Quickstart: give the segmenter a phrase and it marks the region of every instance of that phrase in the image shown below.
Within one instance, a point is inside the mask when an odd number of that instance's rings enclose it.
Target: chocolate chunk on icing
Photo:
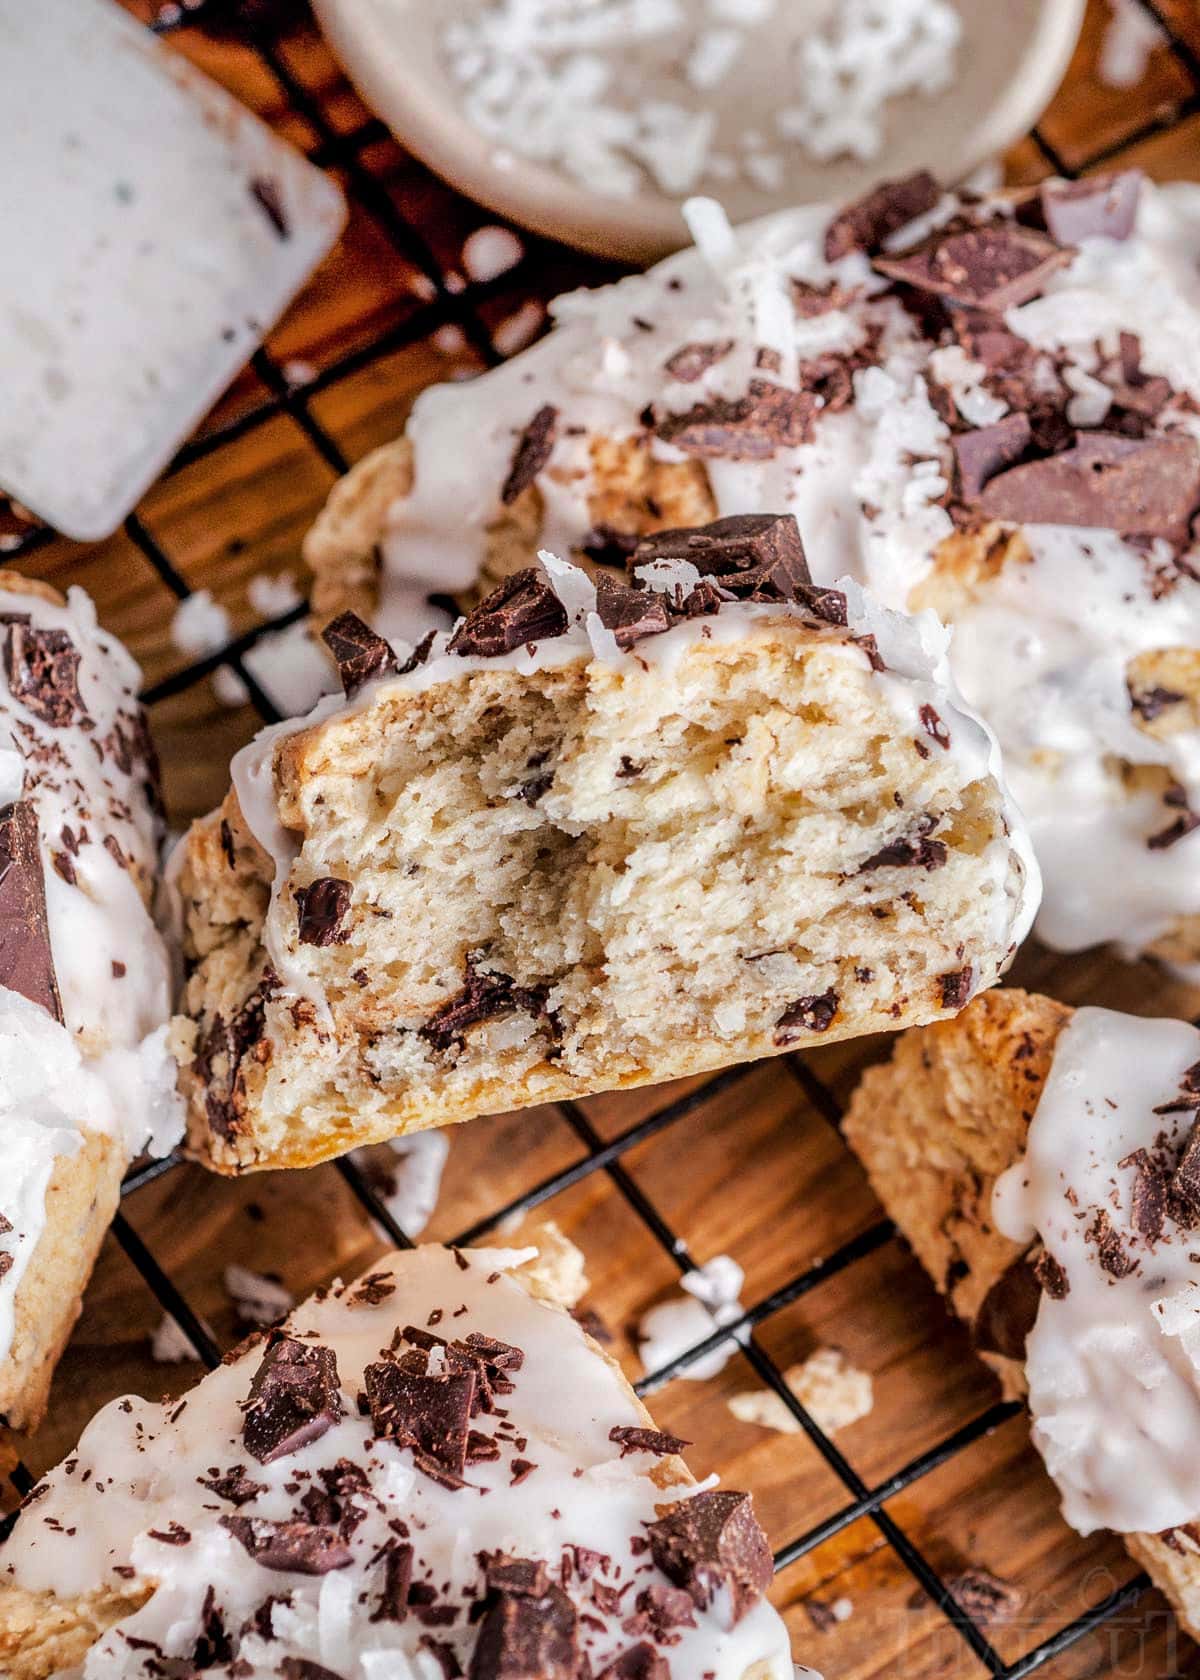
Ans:
[[[715,578],[725,591],[739,599],[776,601],[801,599],[814,589],[801,538],[794,515],[735,515],[700,527],[667,529],[641,539],[630,562],[633,570],[659,559],[687,560],[704,576]]]
[[[551,1586],[542,1598],[500,1592],[482,1619],[468,1672],[468,1680],[580,1680],[580,1650],[576,1609],[560,1587]]]
[[[874,259],[874,267],[889,278],[961,304],[999,313],[1039,296],[1050,276],[1071,261],[1071,255],[1043,234],[1010,221],[998,221],[976,228],[938,232],[911,252]]]
[[[369,681],[380,676],[397,673],[400,664],[388,642],[378,635],[356,614],[347,610],[335,618],[322,630],[322,638],[334,658],[346,698],[351,698]]]
[[[486,1559],[485,1566],[485,1579],[490,1590],[538,1598],[546,1596],[551,1584],[548,1568],[543,1561],[518,1558],[497,1552]]]
[[[959,494],[968,502],[975,501],[988,483],[996,474],[1018,462],[1031,445],[1032,429],[1028,413],[1012,412],[990,425],[955,434],[951,440],[957,466]]]
[[[885,182],[842,210],[829,225],[825,235],[824,254],[827,261],[833,262],[856,250],[871,254],[881,249],[887,239],[917,217],[934,208],[940,198],[940,190],[934,177],[928,171],[920,171],[903,178]]]
[[[667,359],[664,365],[666,372],[674,379],[682,383],[693,383],[700,379],[705,372],[725,358],[734,348],[734,340],[728,339],[719,341],[690,343],[684,346]]]
[[[775,1044],[785,1046],[808,1034],[823,1033],[829,1029],[836,1016],[840,1000],[837,991],[831,988],[821,995],[801,997],[786,1007],[775,1026]]]
[[[270,1570],[308,1575],[321,1575],[349,1566],[353,1553],[335,1528],[300,1520],[277,1522],[247,1517],[226,1515],[218,1519],[261,1567]]]
[[[635,1452],[646,1452],[660,1457],[679,1453],[691,1442],[667,1432],[655,1429],[632,1426],[614,1426],[609,1432],[609,1440],[620,1445],[622,1458]]]
[[[602,625],[612,632],[619,647],[626,651],[643,638],[663,633],[671,627],[671,617],[665,597],[657,592],[623,586],[604,575],[596,577],[596,611]]]
[[[1200,1222],[1200,1116],[1193,1123],[1171,1177],[1169,1187],[1173,1216],[1187,1229]]]
[[[32,802],[21,800],[0,810],[0,986],[16,992],[47,1011],[58,1022],[64,1021],[50,940],[37,816]]]
[[[472,1370],[438,1375],[422,1375],[405,1370],[395,1363],[382,1361],[367,1366],[364,1375],[366,1397],[374,1427],[379,1434],[415,1450],[416,1461],[421,1469],[430,1464],[460,1478],[465,1467],[469,1426],[477,1380]]]
[[[298,938],[301,943],[322,947],[345,943],[350,936],[346,922],[351,900],[351,886],[348,881],[335,877],[319,877],[306,886],[295,889],[298,917]]]
[[[280,1335],[271,1343],[251,1383],[243,1424],[243,1438],[247,1451],[260,1463],[266,1464],[294,1452],[322,1437],[342,1416],[336,1356],[332,1350]]]
[[[643,1641],[626,1649],[601,1671],[596,1680],[671,1680],[671,1672],[666,1658],[651,1645]]]
[[[461,656],[498,657],[528,644],[564,634],[569,626],[565,609],[538,569],[529,567],[509,577],[480,603],[457,628],[447,650]]]
[[[501,501],[506,507],[514,502],[534,481],[549,460],[557,437],[558,409],[548,404],[541,407],[527,426],[518,441],[507,477],[501,491]]]
[[[36,628],[14,615],[9,617],[6,641],[6,667],[11,694],[42,721],[55,728],[67,727],[86,713],[78,687],[79,651],[65,630],[49,628]]]
[[[1073,447],[1050,457],[1010,468],[989,481],[977,505],[987,518],[1022,523],[1041,523],[1105,528],[1123,535],[1160,536],[1172,541],[1186,541],[1190,520],[1200,501],[1200,445],[1185,437],[1128,438],[1102,432],[1082,433]]]
[[[662,1518],[647,1527],[652,1559],[671,1582],[687,1591],[698,1608],[705,1610],[719,1590],[727,1594],[734,1625],[761,1599],[771,1581],[773,1570],[771,1551],[754,1514],[749,1494],[731,1491],[703,1492],[672,1506]]]
[[[681,414],[670,414],[656,421],[656,436],[691,456],[737,460],[763,460],[772,458],[780,448],[795,448],[810,440],[818,402],[812,392],[791,390],[767,380],[751,380],[747,395],[732,401],[720,398],[696,406]]]
[[[382,1559],[383,1569],[383,1581],[376,1606],[370,1617],[371,1622],[402,1622],[406,1619],[413,1569],[414,1551],[410,1543],[392,1542],[387,1548]]]
[[[1053,180],[1041,183],[1037,196],[1040,219],[1052,238],[1061,245],[1074,245],[1085,239],[1099,237],[1122,241],[1128,239],[1134,229],[1141,191],[1142,175],[1138,169],[1083,178],[1077,181]]]

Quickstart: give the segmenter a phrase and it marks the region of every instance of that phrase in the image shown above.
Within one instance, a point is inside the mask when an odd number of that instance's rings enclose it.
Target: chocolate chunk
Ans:
[[[603,574],[596,577],[596,610],[602,625],[612,632],[619,647],[626,651],[643,638],[663,633],[670,628],[671,621],[666,600],[662,594],[648,589],[635,589],[618,584]]]
[[[832,1024],[839,1006],[839,993],[831,988],[821,995],[801,997],[787,1007],[776,1024],[774,1038],[777,1046],[785,1046],[798,1040],[806,1034],[826,1032]]]
[[[666,1659],[648,1643],[640,1642],[624,1650],[598,1675],[597,1680],[671,1680],[671,1671]]]
[[[1194,440],[1182,437],[1128,438],[1104,432],[1082,433],[1073,447],[1047,458],[1016,466],[991,479],[979,499],[979,509],[987,518],[1022,523],[1041,523],[1105,528],[1123,535],[1160,536],[1175,542],[1187,541],[1190,519],[1200,500],[1200,449]]]
[[[1168,1178],[1166,1173],[1151,1157],[1145,1149],[1138,1149],[1124,1159],[1119,1165],[1136,1167],[1136,1172],[1131,1193],[1131,1214],[1133,1227],[1144,1240],[1153,1243],[1161,1237],[1167,1210]]]
[[[461,656],[497,657],[534,642],[563,635],[568,627],[567,614],[557,596],[537,569],[530,567],[510,576],[478,605],[457,628],[448,649]]]
[[[499,1593],[482,1619],[468,1672],[468,1680],[579,1680],[580,1652],[576,1611],[569,1597],[555,1585],[541,1598]]]
[[[750,1495],[731,1491],[709,1491],[672,1505],[665,1516],[647,1527],[652,1559],[671,1582],[687,1591],[697,1607],[705,1610],[718,1592],[726,1593],[734,1625],[760,1600],[772,1580],[772,1556],[765,1537],[755,1517]]]
[[[321,1437],[338,1422],[342,1414],[336,1356],[333,1349],[279,1334],[270,1344],[250,1386],[243,1425],[243,1439],[247,1450],[259,1462],[265,1464],[294,1452]]]
[[[1099,1263],[1102,1269],[1111,1276],[1118,1279],[1127,1276],[1137,1268],[1138,1262],[1128,1252],[1122,1235],[1113,1224],[1107,1209],[1099,1208],[1095,1212],[1092,1223],[1085,1232],[1085,1239],[1095,1244]]]
[[[810,440],[817,402],[813,392],[791,390],[762,379],[751,380],[747,396],[731,401],[717,398],[707,404],[698,404],[685,413],[668,415],[656,422],[656,436],[691,456],[740,460],[763,460],[772,458],[781,447],[794,448]]]
[[[259,982],[229,1022],[218,1013],[201,1042],[193,1064],[196,1075],[206,1085],[205,1104],[209,1124],[217,1134],[228,1139],[235,1136],[240,1128],[245,1096],[242,1062],[252,1051],[259,1055],[265,1029],[265,1007],[279,985],[274,972],[268,966]]]
[[[540,990],[518,986],[509,976],[477,970],[472,959],[467,958],[464,987],[437,1010],[420,1029],[420,1035],[425,1038],[440,1052],[462,1043],[466,1028],[478,1022],[517,1010],[523,1010],[536,1017],[544,1013],[545,999]]]
[[[517,1558],[501,1553],[496,1553],[487,1558],[484,1565],[485,1578],[489,1590],[542,1599],[548,1593],[551,1583],[548,1567],[543,1561]]]
[[[200,1484],[213,1492],[220,1498],[238,1507],[255,1499],[261,1493],[267,1491],[266,1484],[256,1483],[247,1476],[243,1465],[236,1465],[221,1474],[215,1474],[208,1478],[198,1478]]]
[[[887,277],[960,304],[1000,313],[1040,295],[1051,275],[1071,261],[1071,255],[1044,235],[1009,221],[998,221],[982,227],[938,232],[916,249],[897,255],[875,258],[873,266]]]
[[[484,1361],[496,1371],[518,1371],[523,1368],[525,1356],[522,1349],[479,1332],[470,1332],[465,1339],[464,1345],[472,1355]]]
[[[355,613],[347,611],[334,618],[322,631],[322,638],[335,660],[345,696],[351,699],[369,680],[398,672],[399,662],[387,641],[376,633]]]
[[[56,977],[49,932],[37,815],[32,803],[22,800],[0,810],[0,986],[16,992],[47,1011],[59,1023],[64,1019]]]
[[[1041,1287],[1031,1258],[1026,1254],[1014,1260],[989,1288],[975,1316],[973,1327],[973,1339],[977,1350],[1015,1359],[1024,1358],[1026,1339],[1036,1320],[1041,1298]]]
[[[392,1439],[400,1446],[413,1448],[418,1466],[424,1469],[431,1464],[460,1479],[465,1468],[469,1425],[476,1388],[476,1375],[470,1371],[431,1376],[412,1373],[391,1362],[369,1364],[364,1373],[365,1390],[372,1423],[378,1435]]]
[[[1040,1248],[1033,1261],[1034,1274],[1044,1293],[1054,1300],[1066,1299],[1070,1291],[1068,1277],[1060,1262],[1045,1249]]]
[[[580,552],[596,564],[623,569],[627,560],[636,550],[639,540],[637,533],[621,531],[608,524],[601,523],[592,527],[579,544]]]
[[[12,695],[40,720],[55,728],[67,727],[86,711],[78,688],[79,653],[69,635],[61,629],[39,629],[10,617],[6,640],[7,675]]]
[[[501,501],[506,506],[511,505],[534,481],[549,459],[556,441],[559,410],[548,403],[539,409],[518,440],[508,475],[501,491]]]
[[[961,1009],[969,1002],[973,994],[974,979],[973,968],[969,965],[959,970],[948,972],[938,977],[939,993],[941,1007],[948,1009]]]
[[[801,600],[813,585],[796,521],[792,515],[744,515],[725,518],[701,527],[663,530],[641,540],[631,560],[633,570],[659,560],[689,561],[704,576],[718,579],[721,588],[738,599],[765,600]]]
[[[633,1453],[646,1452],[660,1457],[681,1452],[690,1442],[673,1434],[655,1429],[631,1426],[615,1426],[610,1429],[609,1440],[620,1445],[622,1459]]]
[[[700,379],[705,372],[725,358],[734,348],[734,340],[692,343],[684,346],[673,354],[664,364],[666,372],[677,381],[684,383],[693,383]]]
[[[926,171],[920,171],[906,177],[885,182],[842,210],[830,224],[825,234],[824,254],[827,261],[835,262],[855,249],[871,254],[881,249],[887,239],[917,217],[934,208],[941,195],[934,177]]]
[[[400,1623],[406,1620],[413,1565],[413,1549],[410,1544],[390,1541],[383,1555],[384,1578],[377,1605],[370,1617],[371,1623],[388,1622]]]
[[[986,485],[996,474],[1018,462],[1030,447],[1032,435],[1030,420],[1026,413],[1015,412],[990,425],[955,434],[951,441],[957,465],[959,494],[968,502],[974,501]]]
[[[501,1455],[500,1447],[497,1441],[483,1432],[471,1429],[468,1434],[466,1458],[467,1465],[497,1461]]]
[[[1147,848],[1154,850],[1166,850],[1193,832],[1200,824],[1200,816],[1190,808],[1186,791],[1180,784],[1172,782],[1162,796],[1164,804],[1179,810],[1180,814],[1164,828],[1149,836],[1146,841]]]
[[[1052,180],[1040,184],[1037,201],[1042,222],[1053,239],[1060,245],[1075,245],[1088,238],[1103,237],[1120,241],[1128,239],[1134,228],[1141,191],[1142,175],[1137,169],[1073,180]]]
[[[924,731],[944,750],[948,750],[951,743],[951,737],[936,709],[926,702],[919,707],[919,717]]]
[[[931,871],[946,864],[948,857],[948,847],[944,842],[921,836],[916,838],[903,837],[886,844],[859,866],[858,874],[883,867],[918,867]]]
[[[265,1569],[317,1576],[348,1566],[352,1560],[352,1553],[336,1529],[304,1521],[276,1522],[240,1516],[222,1516],[219,1520],[221,1525],[230,1531],[251,1557]]]
[[[1170,1180],[1169,1188],[1172,1216],[1187,1229],[1200,1223],[1200,1117],[1194,1121]]]
[[[255,177],[249,183],[249,190],[252,197],[262,211],[278,237],[282,240],[290,238],[290,231],[284,208],[278,183],[271,177]]]
[[[973,1568],[948,1577],[945,1583],[951,1595],[973,1622],[985,1629],[1003,1624],[1011,1620],[1024,1603],[1024,1595],[1021,1590],[984,1570]]]
[[[392,1274],[385,1272],[374,1272],[363,1277],[349,1297],[349,1304],[374,1306],[389,1298],[395,1293],[396,1285]]]
[[[662,1644],[677,1643],[679,1636],[673,1631],[679,1627],[695,1626],[694,1606],[689,1593],[682,1588],[654,1582],[638,1594],[635,1603],[635,1614],[622,1623],[622,1631],[632,1635],[647,1635]]]
[[[1148,375],[1141,367],[1141,341],[1136,334],[1122,331],[1119,335],[1119,353],[1100,368],[1100,377],[1112,388],[1114,408],[1121,412],[1118,418],[1120,428],[1127,435],[1144,436],[1145,427],[1130,429],[1130,420],[1148,422],[1156,419],[1168,402],[1177,395],[1166,377]]]
[[[346,943],[349,938],[349,929],[345,922],[351,899],[351,886],[348,881],[334,877],[319,877],[305,887],[295,888],[298,917],[298,938],[300,942],[320,947]]]

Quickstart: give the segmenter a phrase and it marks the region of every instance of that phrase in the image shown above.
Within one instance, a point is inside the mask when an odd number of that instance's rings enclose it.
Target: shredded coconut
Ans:
[[[644,1314],[638,1327],[639,1355],[648,1374],[657,1373],[689,1348],[707,1339],[714,1331],[741,1318],[744,1310],[739,1298],[744,1279],[743,1269],[728,1256],[717,1256],[700,1268],[692,1270],[681,1279],[681,1286],[687,1293],[659,1303]],[[719,1374],[737,1348],[733,1338],[688,1365],[677,1374],[691,1380],[706,1380]]]
[[[243,1323],[257,1327],[269,1326],[288,1314],[295,1305],[295,1298],[279,1281],[236,1264],[230,1264],[225,1267],[223,1276],[225,1287],[238,1317]]]
[[[462,265],[468,277],[474,282],[483,283],[494,279],[514,268],[524,255],[524,247],[518,236],[511,230],[501,226],[487,225],[475,230],[466,238],[462,250]]]
[[[216,651],[229,641],[231,634],[231,622],[227,608],[215,601],[209,589],[201,589],[182,600],[177,607],[173,616],[170,629],[172,642],[178,650],[188,656],[197,658]]]
[[[500,322],[493,333],[493,342],[496,350],[503,356],[511,356],[527,346],[542,328],[546,320],[546,312],[543,304],[535,300],[527,300],[517,311]]]
[[[868,1415],[873,1405],[873,1387],[870,1375],[850,1365],[839,1349],[823,1347],[784,1373],[788,1387],[823,1432],[831,1435]],[[801,1427],[781,1396],[768,1388],[734,1395],[728,1402],[729,1410],[740,1420],[784,1433],[797,1433]]]
[[[200,1356],[194,1345],[175,1319],[168,1314],[164,1314],[151,1339],[151,1357],[158,1363],[173,1364],[199,1360]]]
[[[462,90],[465,115],[496,147],[496,162],[516,153],[556,168],[609,197],[629,197],[651,184],[678,196],[740,173],[765,192],[779,192],[787,180],[788,146],[822,160],[843,156],[871,159],[883,151],[886,103],[901,94],[936,95],[953,81],[962,30],[960,13],[951,0],[817,0],[777,12],[775,0],[709,0],[706,8],[682,6],[678,0],[480,0],[443,29],[442,49],[449,72]],[[756,119],[783,147],[768,142],[763,131],[746,131],[737,147],[717,146],[719,92],[732,78],[725,104],[737,109],[748,64],[779,66],[777,102],[756,106]]]

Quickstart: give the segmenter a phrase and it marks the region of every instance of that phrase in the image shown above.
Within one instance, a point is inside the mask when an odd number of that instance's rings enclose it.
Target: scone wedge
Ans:
[[[635,557],[637,587],[601,585],[552,556],[511,580],[401,671],[389,645],[351,617],[329,629],[350,697],[262,735],[234,764],[234,786],[222,809],[191,831],[178,873],[190,974],[185,997],[193,1050],[184,1072],[192,1150],[221,1172],[311,1163],[365,1142],[501,1110],[691,1074],[814,1042],[942,1017],[997,978],[1026,929],[1036,898],[1036,868],[1000,781],[993,741],[947,686],[941,627],[877,611],[858,592],[813,588],[793,521],[756,516],[658,538]]]
[[[80,1665],[127,1680],[218,1666],[241,1676],[320,1680],[329,1675],[415,1680],[444,1675],[490,1680],[526,1674],[544,1680],[793,1680],[785,1626],[765,1598],[772,1556],[746,1493],[698,1488],[678,1452],[687,1444],[658,1430],[615,1364],[539,1285],[535,1250],[457,1250],[431,1246],[386,1257],[355,1284],[318,1293],[279,1330],[256,1335],[180,1402],[113,1401],[88,1426],[75,1453],[38,1485],[0,1556],[0,1659],[10,1680],[49,1680]]]
[[[1197,1231],[1200,1220],[1200,1032],[1184,1022],[1138,1019],[1099,1009],[1070,1009],[1045,997],[1002,988],[978,998],[955,1020],[903,1035],[890,1062],[867,1071],[851,1103],[845,1129],[881,1201],[954,1311],[971,1326],[977,1351],[997,1371],[1006,1394],[1029,1400],[1035,1443],[1059,1489],[1066,1520],[1082,1532],[1114,1528],[1171,1602],[1188,1632],[1200,1636],[1200,1374],[1194,1349],[1200,1302]]]

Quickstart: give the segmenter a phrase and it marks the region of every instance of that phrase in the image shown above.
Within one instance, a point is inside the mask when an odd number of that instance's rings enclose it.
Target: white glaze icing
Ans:
[[[478,1553],[495,1550],[548,1562],[556,1579],[564,1547],[580,1544],[609,1558],[595,1578],[618,1586],[663,1579],[633,1543],[660,1504],[696,1491],[685,1483],[663,1492],[645,1474],[654,1461],[641,1451],[622,1459],[609,1430],[643,1423],[632,1396],[617,1372],[566,1314],[534,1301],[510,1271],[536,1251],[466,1250],[461,1266],[447,1249],[430,1247],[385,1258],[371,1274],[395,1281],[395,1291],[376,1304],[354,1299],[354,1285],[296,1309],[289,1328],[336,1350],[344,1417],[317,1441],[264,1465],[246,1453],[241,1406],[263,1354],[258,1346],[210,1374],[181,1404],[115,1400],[88,1425],[73,1456],[52,1473],[0,1554],[3,1578],[21,1588],[69,1597],[98,1588],[156,1583],[152,1598],[96,1643],[81,1668],[85,1680],[128,1680],[155,1673],[156,1646],[167,1656],[190,1656],[201,1629],[206,1595],[234,1635],[269,1594],[289,1596],[273,1613],[273,1640],[249,1632],[237,1639],[240,1676],[275,1676],[288,1655],[318,1662],[345,1680],[441,1680],[442,1668],[420,1647],[423,1635],[448,1642],[465,1671],[477,1631],[464,1608],[482,1592]],[[379,1439],[355,1407],[364,1371],[404,1324],[427,1325],[431,1318],[448,1337],[480,1332],[521,1348],[526,1357],[504,1402],[508,1418],[480,1413],[472,1424],[502,1442],[499,1459],[467,1466],[468,1487],[451,1492],[414,1467],[411,1451]],[[277,1521],[292,1519],[302,1492],[339,1459],[350,1459],[370,1475],[370,1493],[355,1498],[366,1514],[350,1536],[351,1564],[319,1577],[263,1568],[219,1522],[236,1508],[200,1482],[239,1464],[262,1490],[235,1514]],[[662,1651],[676,1680],[739,1680],[758,1661],[762,1680],[791,1680],[791,1661],[784,1623],[764,1600],[730,1627],[721,1596]],[[450,1626],[371,1619],[383,1581],[378,1556],[396,1518],[405,1524],[415,1552],[414,1580],[429,1579],[460,1612]],[[573,1574],[566,1591],[591,1618],[584,1633],[594,1672],[635,1639],[621,1629],[636,1592],[627,1590],[616,1613],[596,1605],[589,1585]],[[513,1486],[515,1458],[536,1466]]]
[[[472,671],[503,669],[529,674],[581,660],[613,664],[634,663],[670,674],[686,651],[703,639],[715,644],[741,640],[758,626],[789,619],[812,619],[800,603],[724,602],[717,614],[686,620],[623,651],[595,611],[596,587],[582,569],[544,549],[538,557],[548,580],[568,612],[568,632],[493,658],[447,652],[451,633],[438,632],[425,662],[406,674],[369,681],[349,702],[328,697],[306,716],[266,727],[233,759],[233,783],[246,824],[274,863],[273,904],[277,900],[298,852],[297,838],[280,823],[274,783],[275,754],[282,739],[316,724],[362,711],[394,692],[420,693]],[[848,625],[844,633],[829,632],[822,646],[868,670],[894,715],[896,734],[923,738],[922,708],[933,707],[946,726],[947,750],[958,762],[963,785],[991,776],[1005,799],[1006,836],[996,838],[986,856],[990,878],[980,886],[993,908],[992,943],[1005,952],[1026,938],[1040,897],[1040,873],[1017,807],[1005,794],[998,746],[992,731],[961,701],[947,658],[949,634],[930,611],[915,616],[881,608],[853,579],[842,578],[836,586],[845,593]],[[268,915],[263,945],[285,991],[312,997],[312,979],[286,945],[281,915]],[[677,568],[665,580],[688,594],[694,581]],[[872,637],[885,668],[876,672],[861,641]],[[975,975],[977,987],[992,983],[994,973]]]
[[[174,1065],[164,1044],[171,996],[168,953],[133,877],[152,882],[157,877],[160,824],[146,791],[147,769],[139,747],[137,691],[139,671],[121,644],[98,627],[92,602],[74,587],[61,606],[28,594],[0,589],[0,614],[29,615],[34,629],[65,631],[81,656],[76,683],[87,719],[55,728],[12,694],[6,672],[0,672],[0,803],[22,797],[36,808],[50,939],[65,1025],[19,994],[0,987],[0,1120],[6,1156],[0,1179],[0,1212],[14,1227],[0,1242],[13,1261],[0,1280],[0,1359],[11,1347],[15,1296],[45,1223],[44,1193],[58,1155],[77,1151],[82,1133],[103,1129],[119,1138],[128,1157],[146,1148],[166,1152],[181,1134],[181,1109],[174,1092]],[[54,855],[68,858],[73,883],[55,868]],[[76,850],[63,840],[69,828]]]
[[[1036,1235],[1065,1272],[1069,1292],[1059,1300],[1044,1292],[1025,1353],[1034,1439],[1061,1494],[1065,1518],[1083,1534],[1104,1526],[1123,1532],[1155,1532],[1200,1518],[1200,1233],[1166,1216],[1156,1241],[1138,1231],[1132,1201],[1139,1168],[1129,1157],[1142,1149],[1171,1168],[1190,1132],[1197,1109],[1155,1114],[1155,1109],[1179,1100],[1183,1075],[1200,1060],[1200,1031],[1181,1021],[1137,1019],[1101,1009],[1079,1009],[1057,1040],[1053,1064],[1031,1125],[1025,1156],[998,1179],[992,1211],[999,1230],[1021,1243]],[[1121,1277],[1101,1265],[1094,1221],[1102,1209],[1133,1268]]]
[[[829,265],[821,252],[830,209],[810,206],[731,231],[715,204],[699,200],[688,215],[699,246],[612,287],[564,296],[552,308],[557,330],[522,356],[467,386],[435,386],[418,398],[407,430],[414,454],[414,490],[392,507],[384,540],[383,612],[394,591],[411,595],[411,579],[440,578],[452,589],[476,577],[517,439],[542,404],[559,409],[558,440],[536,483],[544,501],[543,541],[559,554],[575,549],[590,528],[591,438],[639,436],[646,405],[677,414],[702,401],[743,396],[764,344],[782,358],[776,383],[794,382],[798,360],[860,344],[868,324],[882,331],[879,364],[856,373],[854,406],[819,418],[811,441],[761,461],[705,461],[718,513],[794,512],[818,583],[854,575],[888,607],[905,608],[953,525],[940,501],[950,470],[949,433],[928,399],[926,372],[947,385],[972,423],[989,424],[1007,408],[980,384],[984,369],[958,349],[934,348],[857,252]],[[1130,545],[1106,532],[1037,524],[1026,528],[1035,558],[1025,577],[1005,576],[959,617],[951,662],[964,693],[995,729],[1046,869],[1047,894],[1039,931],[1054,945],[1070,950],[1112,938],[1136,950],[1162,934],[1179,915],[1200,912],[1200,830],[1167,851],[1148,851],[1145,839],[1164,826],[1160,800],[1128,798],[1110,759],[1132,742],[1131,759],[1168,768],[1200,809],[1200,756],[1195,731],[1164,744],[1132,732],[1121,661],[1140,646],[1200,645],[1200,589],[1186,580],[1156,599],[1145,562]],[[1071,265],[1050,277],[1044,296],[1006,313],[1010,330],[1065,358],[1077,420],[1096,412],[1097,341],[1110,356],[1122,329],[1140,336],[1143,368],[1200,402],[1200,187],[1145,185],[1133,239],[1085,241]],[[796,317],[787,292],[792,278],[857,292],[845,307],[810,319]],[[734,348],[692,384],[673,380],[664,363],[684,344],[726,342]],[[907,243],[955,209],[949,197],[890,243]],[[1163,414],[1173,428],[1200,436],[1200,417],[1175,406]],[[1130,881],[1130,892],[1092,891],[1091,882]],[[681,459],[671,445],[655,442],[656,457]],[[1087,624],[1074,624],[1080,599],[1087,599]],[[1064,762],[1053,756],[1063,736],[1071,739]]]

